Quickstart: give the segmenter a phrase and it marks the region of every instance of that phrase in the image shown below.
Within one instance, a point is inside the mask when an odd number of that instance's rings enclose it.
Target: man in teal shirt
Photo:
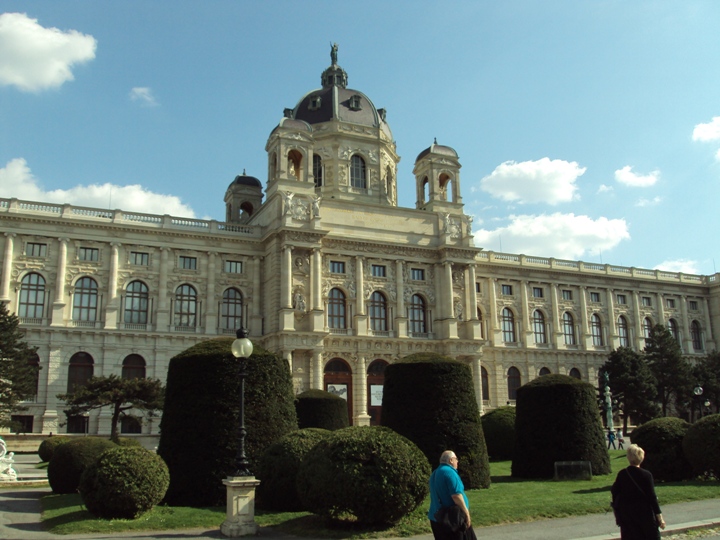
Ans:
[[[435,540],[459,540],[465,537],[465,533],[461,530],[456,532],[450,530],[447,526],[436,521],[435,514],[441,507],[446,508],[454,506],[458,506],[464,515],[467,528],[471,529],[471,519],[469,511],[469,503],[464,490],[464,485],[457,471],[458,459],[453,451],[447,450],[440,456],[440,465],[431,475],[429,483],[431,500],[428,515]]]

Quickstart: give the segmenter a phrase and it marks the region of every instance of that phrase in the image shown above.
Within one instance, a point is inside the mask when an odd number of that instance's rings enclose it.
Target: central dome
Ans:
[[[348,75],[337,63],[337,45],[333,45],[331,52],[332,65],[323,72],[321,79],[322,88],[310,92],[301,98],[294,109],[286,111],[286,116],[293,119],[303,121],[313,125],[335,120],[368,127],[379,128],[392,141],[392,133],[385,119],[385,109],[377,109],[372,102],[366,95],[359,91],[347,88]]]

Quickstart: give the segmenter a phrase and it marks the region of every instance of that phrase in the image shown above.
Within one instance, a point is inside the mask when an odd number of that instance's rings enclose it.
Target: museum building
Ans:
[[[312,388],[331,390],[347,399],[351,422],[357,426],[380,422],[384,367],[415,351],[448,355],[470,365],[481,411],[514,402],[519,386],[546,373],[562,373],[597,384],[598,371],[613,349],[625,345],[641,351],[651,326],[664,323],[677,338],[687,358],[699,358],[715,348],[714,331],[720,324],[720,275],[704,276],[486,251],[473,245],[472,218],[463,212],[460,158],[452,148],[435,143],[418,154],[414,166],[416,208],[398,207],[396,147],[384,109],[378,109],[364,93],[351,89],[333,48],[330,66],[321,74],[321,88],[309,92],[285,113],[267,140],[267,183],[245,174],[236,177],[225,192],[226,222],[0,198],[1,264],[0,298],[19,318],[28,343],[37,347],[38,394],[16,418],[27,433],[110,433],[110,411],[66,419],[57,396],[94,375],[165,378],[170,358],[196,343],[247,328],[252,340],[288,361],[297,393]],[[126,419],[121,424],[124,433],[158,434],[159,418]]]

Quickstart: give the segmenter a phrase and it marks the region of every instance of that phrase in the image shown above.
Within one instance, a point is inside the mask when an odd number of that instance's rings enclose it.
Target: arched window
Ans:
[[[696,320],[693,320],[690,327],[691,338],[694,350],[699,351],[703,350],[703,346],[700,323]]]
[[[672,318],[668,320],[667,328],[675,340],[679,343],[680,343],[680,341],[679,330],[678,325],[674,318],[673,320]]]
[[[351,187],[361,189],[367,189],[366,172],[366,167],[364,159],[358,155],[353,155],[351,159],[350,175],[351,181]]]
[[[128,284],[126,291],[124,314],[124,322],[130,324],[139,324],[144,325],[148,323],[149,299],[149,289],[145,283],[136,280]]]
[[[376,291],[371,294],[368,305],[371,327],[372,331],[388,331],[387,308],[387,302],[385,296],[380,292]]]
[[[293,177],[299,181],[301,180],[301,173],[302,155],[299,151],[295,150],[291,150],[288,154],[288,174],[292,180]]]
[[[429,181],[427,176],[425,176],[422,181],[422,202],[424,203],[428,201],[429,199]]]
[[[510,400],[517,400],[517,391],[521,384],[521,378],[519,370],[515,367],[509,367],[507,374],[508,398]]]
[[[617,321],[617,328],[619,339],[619,347],[629,347],[629,332],[627,319],[624,316],[620,315]]]
[[[543,344],[547,343],[547,338],[545,320],[544,314],[539,310],[534,310],[532,319],[533,321],[533,326],[534,342],[537,344]]]
[[[643,332],[646,342],[649,337],[653,326],[651,319],[647,317],[643,319]]]
[[[420,295],[414,294],[411,298],[408,308],[408,315],[410,326],[410,332],[413,334],[425,334],[428,332],[427,327],[427,314],[425,301]]]
[[[75,285],[75,289],[73,297],[73,314],[72,319],[76,321],[95,322],[97,317],[98,297],[98,286],[96,281],[89,277],[83,277],[78,280]]]
[[[444,201],[450,201],[454,202],[453,193],[452,194],[453,187],[452,180],[449,175],[442,173],[439,178],[440,198]]]
[[[223,292],[221,308],[221,328],[224,330],[237,330],[243,326],[242,316],[243,306],[243,300],[242,293],[235,288],[228,288]]]
[[[576,379],[580,380],[582,378],[581,375],[580,371],[576,368],[572,368],[569,373],[569,376]]]
[[[482,400],[487,401],[490,399],[489,386],[489,377],[486,368],[481,366],[482,393]]]
[[[137,354],[130,354],[123,360],[121,377],[124,379],[144,379],[146,375],[146,363],[143,357]]]
[[[336,329],[343,329],[347,328],[346,323],[346,303],[345,294],[340,289],[334,288],[329,291],[328,306],[328,327]]]
[[[604,344],[602,332],[602,323],[600,318],[598,314],[593,314],[591,318],[591,331],[593,343],[594,346],[603,346]]]
[[[39,273],[29,273],[22,278],[20,289],[20,293],[18,311],[19,318],[33,318],[40,319],[44,316],[45,294],[45,280]]]
[[[70,393],[80,386],[84,386],[93,375],[94,369],[94,360],[90,354],[83,352],[77,352],[69,360],[68,374],[67,393]]]
[[[569,312],[563,312],[563,327],[564,343],[567,345],[577,345],[574,321],[573,315]]]
[[[183,284],[177,288],[175,294],[174,317],[174,325],[178,327],[196,327],[197,303],[197,293],[194,287],[187,284]]]
[[[323,168],[322,157],[317,154],[313,154],[313,169],[314,183],[315,187],[319,187],[323,186]]]
[[[507,307],[503,309],[501,317],[501,325],[502,329],[503,341],[508,343],[512,343],[516,342],[515,328],[514,313]]]
[[[551,374],[551,370],[549,368],[545,367],[542,367],[539,372],[539,376],[543,376]]]

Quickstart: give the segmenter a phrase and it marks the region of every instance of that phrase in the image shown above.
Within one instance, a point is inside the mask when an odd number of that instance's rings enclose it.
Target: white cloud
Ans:
[[[635,206],[640,207],[656,206],[657,205],[662,201],[662,197],[658,196],[655,197],[651,199],[640,198],[635,204]]]
[[[147,87],[135,87],[130,91],[129,96],[131,100],[135,102],[139,102],[143,106],[157,106],[158,104],[153,94],[151,89]]]
[[[0,17],[0,85],[14,86],[23,91],[37,92],[45,89],[59,87],[64,83],[74,79],[72,69],[75,65],[84,63],[95,58],[96,42],[94,37],[82,34],[75,30],[63,31],[56,28],[43,28],[37,21],[22,13],[2,13]]]
[[[685,259],[679,259],[675,260],[666,260],[653,268],[657,270],[662,270],[670,272],[680,272],[690,274],[699,274],[698,263],[697,261]]]
[[[520,203],[547,203],[553,205],[571,201],[578,198],[576,194],[577,188],[576,181],[587,169],[583,167],[579,167],[577,162],[570,162],[562,160],[551,160],[547,157],[536,161],[527,161],[518,163],[513,161],[507,161],[498,166],[491,174],[483,178],[480,182],[480,188],[494,196],[506,201],[516,201]]]
[[[659,178],[660,174],[659,170],[653,171],[646,175],[643,175],[632,172],[632,166],[626,166],[621,169],[615,171],[615,180],[620,183],[632,187],[649,187],[655,184]]]
[[[153,214],[165,214],[184,217],[195,217],[194,211],[175,196],[154,193],[137,184],[124,186],[108,183],[74,187],[67,190],[61,189],[46,191],[38,184],[24,158],[17,158],[8,162],[4,168],[0,168],[0,192],[3,196],[26,200],[100,208],[120,209],[128,211]]]
[[[510,216],[510,225],[493,230],[479,230],[474,234],[476,246],[499,251],[501,242],[503,252],[576,260],[581,259],[584,255],[595,254],[600,250],[610,250],[624,240],[630,240],[628,226],[624,219],[610,219],[603,217],[595,219],[582,215],[555,213],[548,215],[522,215]]]
[[[614,187],[603,184],[601,184],[598,189],[597,191],[598,195],[600,193],[609,193],[614,191]]]
[[[695,141],[704,141],[702,142],[720,140],[720,116],[715,116],[709,123],[701,124],[697,124],[694,128],[692,138]]]

